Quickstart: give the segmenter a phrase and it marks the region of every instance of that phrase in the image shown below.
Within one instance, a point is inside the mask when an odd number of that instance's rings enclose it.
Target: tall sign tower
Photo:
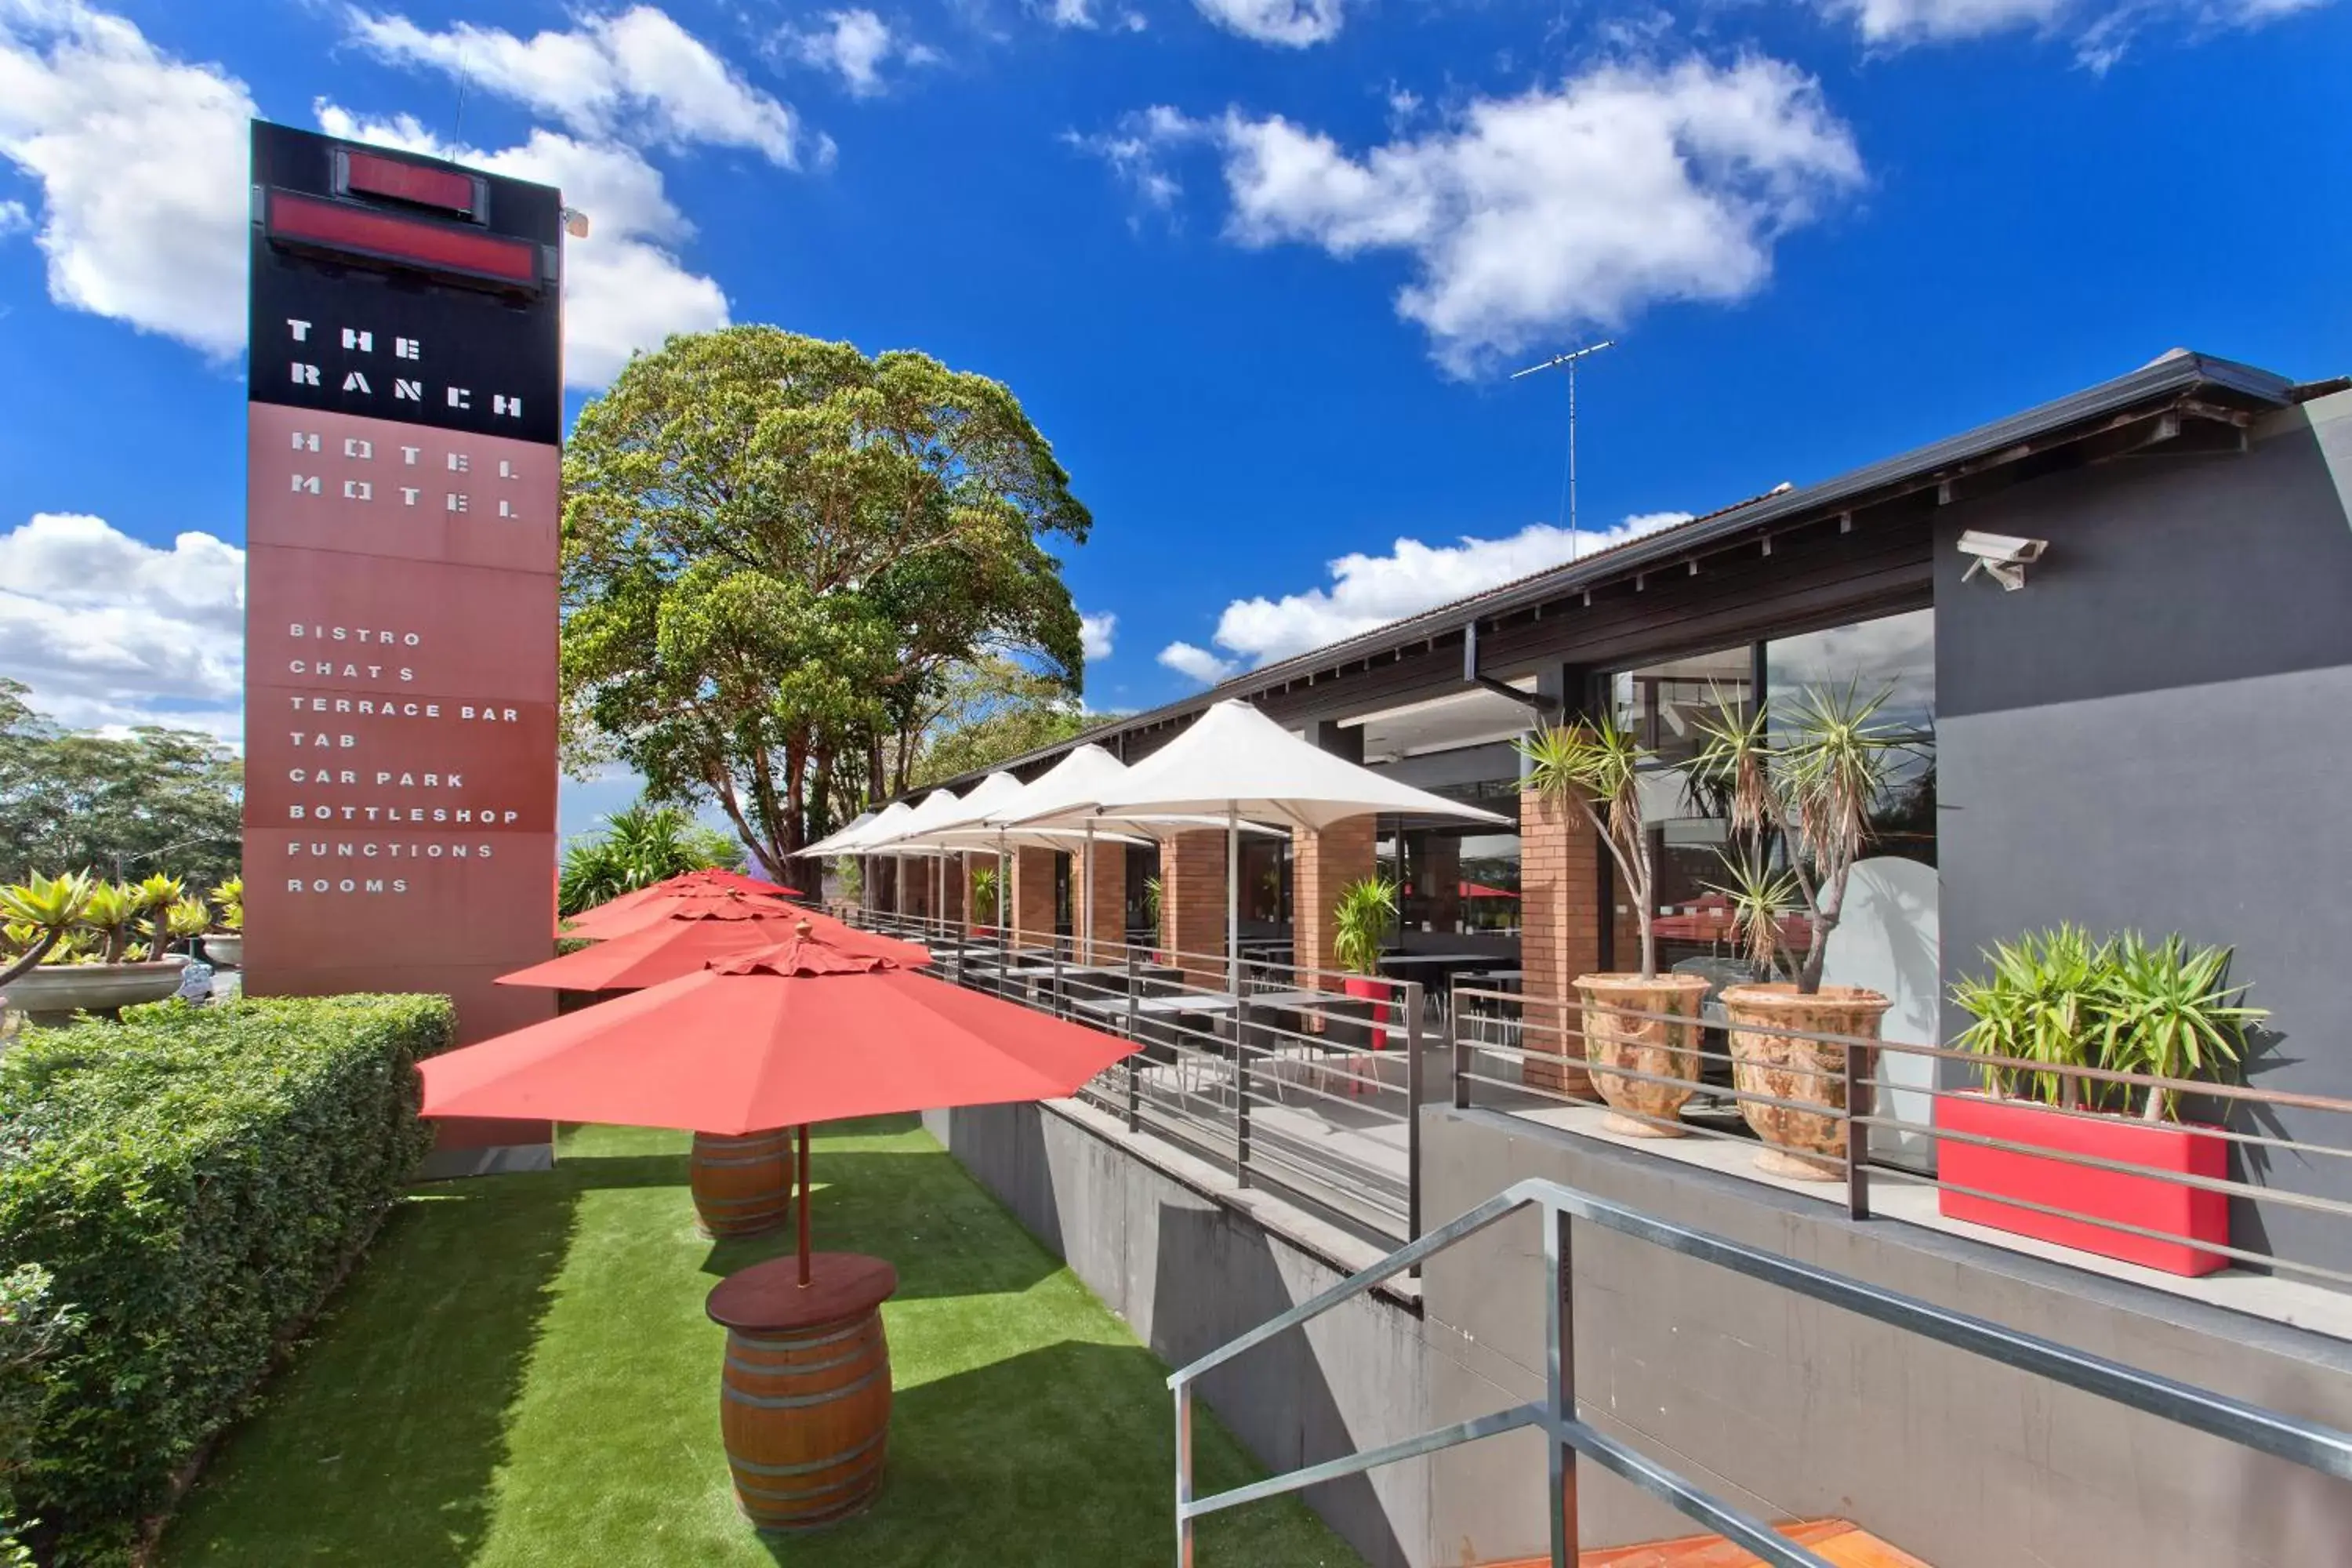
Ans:
[[[554,189],[257,121],[253,125],[249,365],[245,842],[247,989],[257,994],[437,991],[455,998],[461,1040],[472,1041],[549,1015],[547,992],[492,986],[496,975],[548,956],[554,918],[562,204]],[[481,1125],[442,1139],[485,1149],[544,1143],[544,1127]]]

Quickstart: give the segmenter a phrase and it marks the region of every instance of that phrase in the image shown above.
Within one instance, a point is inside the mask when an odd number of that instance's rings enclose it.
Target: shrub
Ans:
[[[127,1009],[125,1021],[33,1033],[0,1061],[0,1259],[39,1263],[54,1277],[50,1299],[74,1314],[41,1367],[42,1395],[15,1500],[19,1517],[39,1517],[58,1564],[105,1563],[126,1559],[142,1524],[170,1503],[175,1480],[253,1394],[275,1356],[309,1321],[373,1234],[431,1142],[417,1116],[416,1060],[450,1044],[453,1015],[446,999],[415,995],[256,1000],[204,1010],[170,1004]]]
[[[2189,946],[2178,933],[2154,944],[2134,931],[2095,942],[2083,929],[2063,925],[1991,949],[1988,975],[1964,979],[1954,988],[1954,1001],[1975,1020],[1957,1041],[1962,1049],[2042,1064],[2033,1069],[1985,1066],[1985,1081],[1991,1091],[2067,1107],[2137,1115],[2152,1121],[2179,1119],[2177,1092],[2140,1089],[2064,1071],[2079,1066],[2194,1081],[2219,1081],[2243,1055],[2245,1030],[2266,1016],[2265,1010],[2242,1005],[2245,988],[2230,982],[2231,948]]]

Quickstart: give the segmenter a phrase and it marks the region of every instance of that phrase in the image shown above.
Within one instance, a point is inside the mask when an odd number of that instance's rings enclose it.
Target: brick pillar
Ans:
[[[1451,933],[1460,929],[1463,907],[1460,838],[1448,835],[1432,834],[1426,837],[1422,873],[1425,882],[1427,918],[1432,931]]]
[[[1303,969],[1331,972],[1338,966],[1333,946],[1332,912],[1344,888],[1374,873],[1377,817],[1367,816],[1346,819],[1318,832],[1293,828],[1293,926],[1295,963]],[[1317,975],[1301,977],[1305,984],[1318,988],[1338,989],[1339,980]]]
[[[1090,925],[1085,902],[1073,913],[1076,921],[1087,926],[1088,962],[1112,962],[1125,942],[1126,847],[1123,843],[1097,843],[1093,851]],[[1086,889],[1080,885],[1080,897],[1083,901]]]
[[[967,885],[969,856],[957,855],[945,858],[941,873],[945,905],[940,912],[945,921],[960,923],[969,904]]]
[[[1226,841],[1222,829],[1181,833],[1160,842],[1161,941],[1163,951],[1185,955],[1179,960],[1192,984],[1221,989],[1225,977],[1224,952],[1226,931],[1225,883]]]
[[[1521,799],[1523,1009],[1528,1027],[1524,1042],[1527,1050],[1582,1055],[1580,1001],[1572,981],[1600,967],[1601,910],[1598,908],[1598,856],[1605,852],[1580,810],[1572,802],[1549,803],[1535,791],[1524,791]],[[1580,1066],[1528,1060],[1524,1070],[1528,1085],[1585,1097],[1593,1093],[1589,1077]]]
[[[1055,935],[1055,851],[1046,848],[1015,847],[1011,853],[1013,885],[1010,905],[1017,945],[1051,945]]]
[[[926,918],[931,913],[933,865],[929,857],[903,858],[900,862],[905,883],[904,912],[913,918]]]

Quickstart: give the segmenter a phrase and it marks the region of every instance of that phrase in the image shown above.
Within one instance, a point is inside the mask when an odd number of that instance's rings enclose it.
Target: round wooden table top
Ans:
[[[790,1254],[742,1269],[716,1285],[707,1300],[707,1313],[712,1321],[727,1328],[746,1331],[787,1331],[864,1316],[894,1293],[898,1280],[893,1264],[866,1255],[816,1251],[811,1255],[811,1284],[801,1286],[797,1256]]]

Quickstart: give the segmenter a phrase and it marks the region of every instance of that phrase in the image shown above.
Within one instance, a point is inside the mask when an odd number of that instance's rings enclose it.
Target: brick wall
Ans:
[[[1184,954],[1181,962],[1192,984],[1219,986],[1226,976],[1223,957],[1226,935],[1225,882],[1226,835],[1217,829],[1175,835],[1160,844],[1161,898],[1161,943],[1163,952]]]
[[[1582,1055],[1576,978],[1599,968],[1601,916],[1598,896],[1598,856],[1607,853],[1580,810],[1571,803],[1549,804],[1538,792],[1527,791],[1520,797],[1523,914],[1522,960],[1528,1050]],[[1573,1094],[1591,1095],[1591,1081],[1580,1067],[1528,1061],[1525,1073],[1529,1085]]]
[[[1126,845],[1097,843],[1093,852],[1090,943],[1094,951],[1089,961],[1111,961],[1118,952],[1125,940]],[[1086,918],[1082,906],[1073,916],[1082,921]]]
[[[1338,966],[1333,949],[1332,910],[1342,890],[1349,884],[1373,874],[1377,817],[1369,816],[1343,820],[1318,832],[1293,828],[1293,922],[1295,962],[1302,968],[1329,972]],[[1307,981],[1311,985],[1336,990],[1339,981],[1318,977]]]
[[[1055,936],[1055,852],[1047,848],[1020,847],[1010,852],[1013,886],[1010,907],[1018,946],[1049,946]]]

